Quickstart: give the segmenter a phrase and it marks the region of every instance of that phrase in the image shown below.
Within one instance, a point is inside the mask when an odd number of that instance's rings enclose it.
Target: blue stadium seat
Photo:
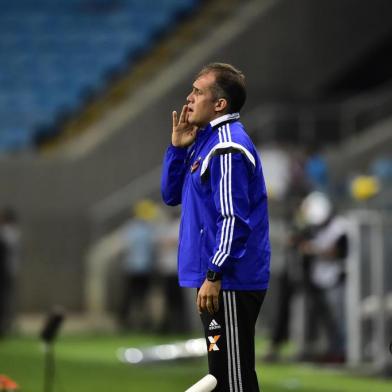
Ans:
[[[0,133],[0,152],[14,151],[18,151],[25,150],[32,146],[34,141],[34,137],[31,133],[27,132],[22,128],[9,128],[7,133]]]
[[[178,16],[193,9],[199,0],[125,0],[117,2],[110,0],[26,0],[11,1],[7,0],[0,14],[0,151],[24,149],[34,142],[37,125],[50,123],[59,112],[74,110],[83,104],[83,92],[88,91],[98,91],[105,86],[107,74],[133,63],[141,53],[151,48],[158,36],[166,31],[176,22]]]

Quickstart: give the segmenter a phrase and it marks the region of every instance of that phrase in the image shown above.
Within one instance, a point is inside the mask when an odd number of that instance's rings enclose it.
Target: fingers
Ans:
[[[206,302],[207,310],[210,314],[214,314],[214,301],[213,297],[208,297]]]
[[[219,297],[215,296],[217,297],[213,297],[213,312],[217,313],[219,310]]]
[[[180,114],[180,118],[178,120],[178,115],[177,111],[173,111],[172,114],[172,122],[173,128],[177,127],[179,123],[183,123],[187,122],[188,118],[188,106],[186,105],[184,105]]]
[[[207,297],[206,304],[207,311],[212,315],[213,314],[218,312],[219,308],[219,297],[217,296],[209,296],[211,297]]]
[[[198,311],[200,314],[204,311],[206,310],[211,314],[217,313],[219,309],[219,298],[216,296],[211,296],[201,295],[199,291],[199,293],[197,297],[197,305]]]
[[[194,138],[196,137],[197,129],[197,127],[194,127],[190,133],[191,137]]]
[[[189,122],[189,110],[188,106],[186,106],[185,117],[184,121],[187,123]]]
[[[172,114],[173,128],[177,126],[178,124],[178,115],[176,111],[173,111]]]
[[[206,279],[198,292],[197,297],[197,306],[199,313],[207,310],[211,315],[219,311],[219,295],[221,287],[220,285],[220,281],[216,282],[217,283],[210,282]]]
[[[184,105],[181,112],[180,116],[179,123],[183,123],[186,122],[187,118],[188,105]]]
[[[201,314],[205,307],[205,303],[204,302],[202,306],[202,300],[203,299],[201,295],[200,294],[200,290],[197,296],[197,307],[199,314]]]

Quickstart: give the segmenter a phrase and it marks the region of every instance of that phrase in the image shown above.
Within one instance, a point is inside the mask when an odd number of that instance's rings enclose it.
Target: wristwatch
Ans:
[[[208,281],[213,282],[215,282],[221,280],[222,276],[222,274],[221,273],[210,270],[208,270],[207,273],[206,277]]]

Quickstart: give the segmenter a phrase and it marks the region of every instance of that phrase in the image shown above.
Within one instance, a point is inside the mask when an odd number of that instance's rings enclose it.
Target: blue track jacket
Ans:
[[[188,148],[168,147],[164,160],[161,187],[164,203],[174,206],[182,203],[182,212],[179,236],[178,263],[179,284],[183,287],[192,287],[199,288],[205,280],[207,269],[222,273],[222,290],[264,290],[268,287],[270,255],[269,228],[266,191],[260,159],[254,145],[239,121],[239,113],[225,115],[214,120],[203,129],[199,130],[194,144]]]

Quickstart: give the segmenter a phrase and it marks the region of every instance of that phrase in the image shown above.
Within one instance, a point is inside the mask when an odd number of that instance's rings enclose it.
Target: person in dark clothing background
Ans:
[[[19,250],[20,234],[18,226],[18,221],[16,213],[12,208],[5,208],[0,211],[0,337],[5,335],[10,331],[15,314],[15,291],[16,277],[19,267]]]

